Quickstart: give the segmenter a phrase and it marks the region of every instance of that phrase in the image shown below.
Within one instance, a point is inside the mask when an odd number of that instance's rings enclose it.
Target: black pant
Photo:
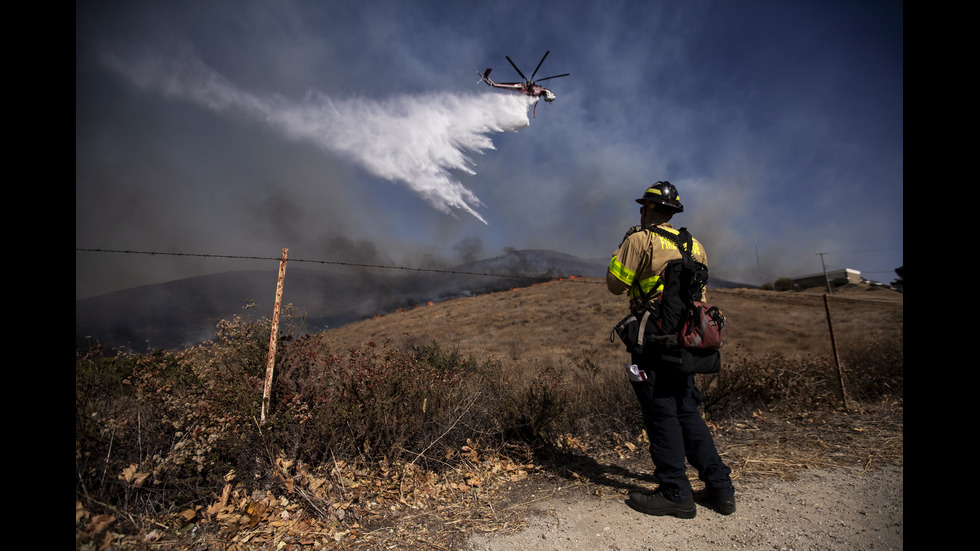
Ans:
[[[712,437],[698,410],[702,397],[695,384],[693,375],[685,375],[657,362],[636,356],[632,359],[647,373],[647,381],[631,383],[639,401],[650,444],[651,457],[656,468],[655,473],[660,482],[660,488],[668,498],[679,502],[693,499],[691,484],[686,474],[685,457],[698,472],[700,480],[704,482],[710,491],[722,495],[734,495],[734,490],[730,477],[731,469],[724,464],[717,451]]]

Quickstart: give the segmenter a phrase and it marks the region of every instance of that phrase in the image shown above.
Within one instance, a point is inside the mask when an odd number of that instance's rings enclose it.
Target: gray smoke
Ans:
[[[313,91],[300,101],[292,101],[281,96],[261,97],[238,88],[192,53],[178,57],[147,55],[136,57],[106,56],[106,63],[144,89],[153,90],[167,97],[192,102],[219,113],[253,120],[272,127],[288,139],[308,142],[351,161],[371,174],[389,181],[405,185],[439,211],[451,214],[453,209],[462,210],[487,224],[476,209],[483,205],[480,199],[454,176],[455,172],[476,174],[472,154],[494,149],[490,134],[518,130],[529,125],[528,108],[535,100],[516,94],[483,94],[435,93],[394,97],[381,101],[361,98],[335,99]]]

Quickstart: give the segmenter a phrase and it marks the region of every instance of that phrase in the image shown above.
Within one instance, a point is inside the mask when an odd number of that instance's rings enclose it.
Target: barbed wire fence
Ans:
[[[546,273],[533,274],[527,273],[508,273],[478,272],[448,269],[376,264],[314,259],[290,258],[287,262],[294,263],[306,263],[372,269],[401,270],[405,271],[439,273],[458,275],[523,279],[538,281],[547,278],[559,278]],[[113,253],[141,255],[210,258],[248,260],[273,261],[279,262],[281,257],[272,257],[237,255],[195,253],[148,251],[92,248],[75,248],[75,252]],[[573,281],[589,283],[601,283],[597,281],[584,279],[575,275]]]
[[[271,393],[278,339],[278,323],[285,272],[287,262],[311,263],[318,264],[373,269],[403,270],[417,272],[429,272],[459,275],[524,279],[534,282],[545,280],[564,279],[557,276],[545,274],[505,274],[432,268],[426,268],[308,259],[288,259],[288,249],[283,248],[280,258],[255,256],[151,251],[89,248],[76,248],[76,252],[108,253],[142,255],[211,258],[268,261],[279,261],[279,273],[277,282],[275,306],[272,315],[267,365],[263,392],[260,423],[265,424],[266,412],[270,405]],[[573,281],[588,281],[570,275],[567,279]]]

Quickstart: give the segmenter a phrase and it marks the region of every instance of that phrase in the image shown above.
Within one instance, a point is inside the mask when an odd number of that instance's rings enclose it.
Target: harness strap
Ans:
[[[645,229],[664,237],[675,243],[684,260],[690,261],[693,248],[693,238],[689,231],[684,227],[680,228],[677,235],[655,225],[648,225]],[[654,292],[653,288],[646,292],[637,285],[638,296],[631,299],[631,305],[634,300],[637,305],[643,305],[647,304],[648,296]],[[631,229],[628,235],[636,230]],[[649,311],[648,307],[643,309]]]
[[[657,226],[651,225],[647,229],[661,236],[666,238],[675,243],[685,260],[690,259],[693,249],[693,238],[689,231],[684,227],[680,228],[677,235]]]
[[[645,334],[645,329],[646,325],[651,313],[649,309],[645,309],[644,313],[640,320],[639,328],[637,338],[637,345],[642,346]]]

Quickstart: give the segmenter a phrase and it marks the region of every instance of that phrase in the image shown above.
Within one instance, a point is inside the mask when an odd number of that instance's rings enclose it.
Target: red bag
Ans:
[[[679,345],[686,348],[707,349],[720,349],[724,343],[722,331],[726,322],[726,318],[720,309],[705,302],[695,301],[692,308],[688,310],[687,315],[677,332]]]
[[[664,335],[677,334],[677,345],[683,348],[717,350],[723,345],[722,330],[726,321],[725,317],[718,308],[700,300],[708,282],[708,267],[692,258],[693,239],[686,228],[681,228],[676,235],[654,226],[650,230],[675,242],[683,258],[669,261],[662,274],[663,286],[661,295],[657,298],[659,318],[656,323]]]

